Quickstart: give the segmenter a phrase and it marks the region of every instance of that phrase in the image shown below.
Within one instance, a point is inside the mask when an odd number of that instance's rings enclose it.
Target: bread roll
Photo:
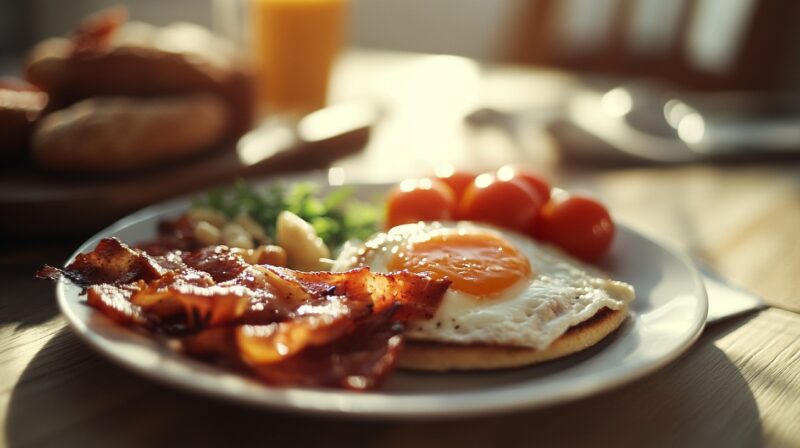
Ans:
[[[47,104],[47,95],[42,92],[28,89],[23,85],[18,86],[14,83],[0,81],[0,160],[7,160],[15,158],[23,154],[28,146],[30,135],[37,120]]]
[[[210,149],[224,138],[230,117],[227,107],[215,94],[194,94],[185,96],[141,99],[127,98],[93,98],[52,113],[43,118],[34,133],[32,145],[32,156],[41,167],[55,171],[94,173],[113,173],[147,167]]]
[[[108,23],[102,22],[102,17],[89,18],[78,30],[89,36],[80,35],[71,39],[59,38],[46,40],[35,47],[29,55],[25,71],[26,79],[48,93],[55,104],[62,107],[94,96],[118,96],[151,97],[202,92],[214,93],[222,98],[232,118],[230,136],[236,137],[250,129],[253,117],[253,83],[247,68],[237,59],[230,47],[202,27],[186,24],[176,24],[163,28],[137,23],[129,23],[118,29],[108,30]],[[87,41],[94,35],[90,29],[93,23],[98,23],[97,27],[104,26],[95,49]]]

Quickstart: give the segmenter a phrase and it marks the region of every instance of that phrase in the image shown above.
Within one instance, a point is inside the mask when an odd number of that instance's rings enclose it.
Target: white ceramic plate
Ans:
[[[185,357],[144,333],[118,326],[85,304],[79,288],[64,280],[57,284],[59,306],[76,332],[99,352],[121,365],[160,382],[233,401],[288,411],[370,418],[426,418],[482,414],[539,407],[590,395],[636,379],[665,365],[687,349],[702,331],[707,312],[707,300],[701,277],[686,257],[620,224],[612,250],[600,265],[614,278],[634,284],[637,294],[630,316],[618,331],[590,350],[547,364],[505,371],[459,373],[425,373],[395,372],[380,390],[362,393],[344,391],[269,387],[255,380]],[[142,210],[105,229],[86,242],[76,253],[90,251],[100,238],[115,236],[128,243],[152,238],[158,220],[179,214],[189,206],[190,198],[182,198]],[[372,197],[387,187],[377,185],[357,185],[359,196]]]

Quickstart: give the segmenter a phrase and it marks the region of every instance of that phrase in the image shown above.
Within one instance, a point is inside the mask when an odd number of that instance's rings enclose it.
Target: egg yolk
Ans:
[[[448,278],[452,283],[450,288],[478,296],[491,296],[497,294],[521,280],[531,275],[531,269],[528,259],[505,239],[490,234],[465,234],[456,233],[436,235],[422,241],[413,243],[406,250],[396,253],[389,262],[390,270],[406,270],[417,273],[426,273],[435,278]]]

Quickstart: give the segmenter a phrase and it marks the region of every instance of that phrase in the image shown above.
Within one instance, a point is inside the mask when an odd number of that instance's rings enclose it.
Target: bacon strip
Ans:
[[[399,320],[426,319],[432,317],[436,311],[444,293],[450,285],[449,280],[434,280],[428,276],[411,273],[407,271],[399,271],[391,274],[373,273],[367,268],[360,268],[345,272],[336,273],[326,272],[303,272],[277,267],[267,267],[282,278],[292,283],[296,283],[310,290],[319,292],[323,288],[334,288],[330,293],[335,295],[344,294],[373,302],[377,313],[394,305],[400,305],[394,317]]]
[[[363,390],[375,388],[394,368],[402,343],[403,326],[393,319],[391,310],[387,310],[383,313],[373,315],[361,322],[354,331],[330,344],[306,348],[301,355],[292,357],[283,362],[273,365],[253,367],[254,372],[262,379],[269,383],[277,385],[296,385],[308,387],[337,387],[353,390]]]
[[[191,252],[172,251],[157,257],[129,247],[115,239],[103,239],[92,252],[80,255],[63,271],[46,266],[38,275],[49,279],[62,275],[85,287],[88,304],[118,323],[176,335],[185,353],[249,371],[267,383],[283,386],[339,387],[358,390],[375,387],[392,369],[402,342],[402,322],[432,316],[450,282],[404,271],[390,274],[374,273],[365,268],[339,273],[319,272],[307,273],[269,265],[250,265],[236,252],[224,246],[211,247]]]
[[[133,295],[138,289],[138,285],[115,286],[108,284],[100,284],[89,287],[87,291],[87,303],[91,306],[99,310],[104,314],[117,323],[124,325],[131,324],[143,326],[150,326],[150,322],[140,306],[133,304],[130,300]]]
[[[160,265],[151,257],[143,252],[132,249],[115,238],[107,238],[100,241],[93,251],[85,254],[79,254],[74,262],[69,265],[66,270],[61,270],[48,266],[43,267],[36,275],[40,278],[46,278],[55,279],[62,275],[77,284],[85,287],[90,285],[106,283],[111,284],[123,284],[133,282],[137,280],[153,280],[160,277],[168,271]]]
[[[302,316],[287,322],[277,322],[267,325],[241,325],[236,327],[236,339],[242,358],[247,364],[265,366],[281,362],[285,359],[293,356],[308,347],[325,345],[332,342],[351,330],[354,324],[353,319],[353,311],[343,303],[332,301],[323,307],[318,307],[317,313],[306,316]]]

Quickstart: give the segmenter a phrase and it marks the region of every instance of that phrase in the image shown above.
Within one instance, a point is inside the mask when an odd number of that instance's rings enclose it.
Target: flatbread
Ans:
[[[407,340],[399,358],[399,366],[404,369],[426,371],[471,370],[488,370],[520,367],[560,358],[586,349],[598,343],[618,328],[627,317],[627,307],[616,310],[604,308],[591,318],[571,328],[544,350],[530,348],[471,344],[455,344]]]

